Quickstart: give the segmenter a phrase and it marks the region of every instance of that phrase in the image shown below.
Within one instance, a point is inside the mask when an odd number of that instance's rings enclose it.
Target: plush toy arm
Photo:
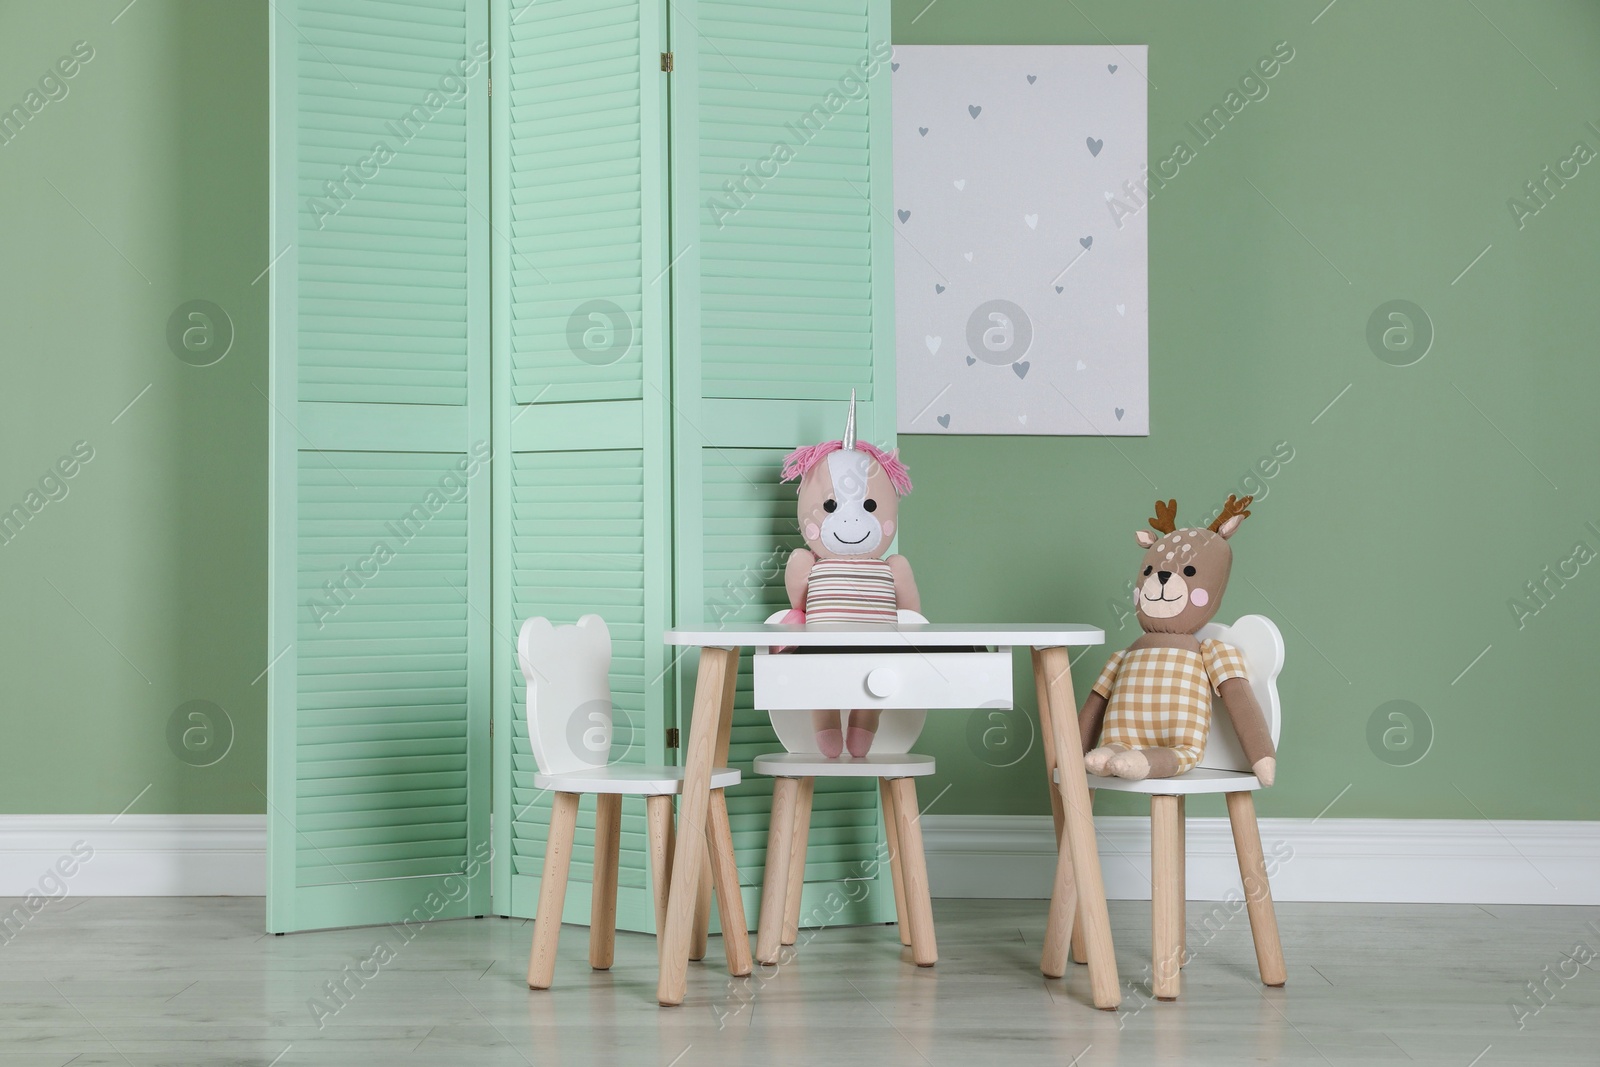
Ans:
[[[1079,714],[1079,726],[1083,752],[1087,753],[1097,746],[1100,738],[1108,702],[1106,697],[1097,692],[1091,691]]]
[[[912,611],[920,611],[920,595],[909,563],[903,555],[893,555],[888,558],[895,586],[897,608]]]
[[[1264,786],[1271,786],[1275,776],[1275,751],[1264,714],[1247,680],[1235,676],[1222,682],[1218,690],[1246,757]]]
[[[816,556],[809,549],[795,549],[788,559],[785,570],[785,581],[786,591],[792,608],[800,610],[805,609],[807,583],[809,575],[816,561]]]

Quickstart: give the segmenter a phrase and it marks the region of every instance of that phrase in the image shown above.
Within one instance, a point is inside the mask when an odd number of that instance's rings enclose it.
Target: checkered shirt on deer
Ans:
[[[1239,649],[1218,640],[1203,640],[1199,651],[1161,647],[1121,650],[1110,658],[1092,689],[1109,699],[1100,745],[1129,749],[1160,747],[1174,750],[1178,758],[1178,774],[1193,768],[1204,753],[1210,726],[1213,694],[1225,680],[1248,677],[1248,668]]]

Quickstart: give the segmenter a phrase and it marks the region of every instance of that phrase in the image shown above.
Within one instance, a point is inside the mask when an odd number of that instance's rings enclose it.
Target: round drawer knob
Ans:
[[[871,695],[881,698],[887,698],[893,696],[899,689],[900,680],[896,671],[888,667],[880,667],[871,671],[866,678],[866,688]]]

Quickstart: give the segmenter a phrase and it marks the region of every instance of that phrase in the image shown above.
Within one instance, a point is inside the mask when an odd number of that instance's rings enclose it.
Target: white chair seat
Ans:
[[[1263,788],[1255,775],[1243,772],[1197,767],[1175,777],[1134,780],[1088,774],[1087,778],[1089,789],[1140,793],[1149,795],[1182,796],[1197,794],[1254,791]],[[1060,783],[1059,769],[1054,776],[1055,783]]]
[[[535,788],[557,792],[620,794],[638,796],[682,794],[684,768],[667,766],[644,766],[613,764],[601,767],[553,774],[536,773],[534,779]],[[711,789],[724,789],[737,785],[741,779],[741,771],[729,768],[715,768],[712,773]]]
[[[800,778],[817,777],[847,777],[892,778],[925,776],[935,773],[935,760],[931,756],[903,753],[870,754],[860,758],[845,756],[830,760],[816,753],[798,753],[784,752],[759,756],[754,760],[753,769],[756,773],[778,777]]]

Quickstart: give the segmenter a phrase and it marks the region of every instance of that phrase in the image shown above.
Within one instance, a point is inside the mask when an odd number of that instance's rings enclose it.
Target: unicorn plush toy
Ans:
[[[897,529],[898,499],[912,489],[908,473],[896,452],[887,453],[855,436],[855,400],[853,392],[843,438],[797,449],[786,458],[781,481],[798,480],[798,521],[807,548],[795,550],[788,559],[784,578],[791,608],[784,622],[827,623],[896,623],[898,609],[920,610],[920,600],[909,562],[900,554],[885,556]],[[839,711],[819,710],[812,714],[819,752],[832,760],[847,748],[852,757],[864,757],[870,749],[878,726],[879,711],[858,708],[842,720]]]

